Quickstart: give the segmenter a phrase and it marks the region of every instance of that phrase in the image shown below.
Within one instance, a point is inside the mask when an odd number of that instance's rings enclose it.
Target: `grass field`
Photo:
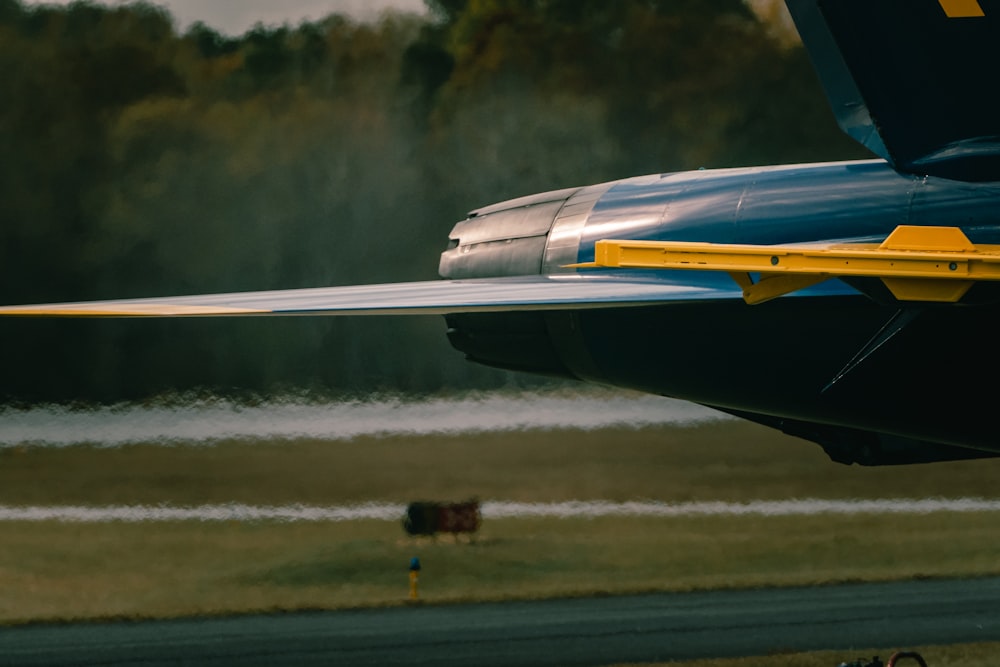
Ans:
[[[292,441],[223,442],[210,446],[164,446],[139,444],[114,448],[0,448],[0,505],[159,503],[188,504],[239,502],[258,504],[348,504],[369,501],[407,502],[418,499],[459,500],[471,497],[514,501],[617,500],[647,499],[665,501],[812,498],[884,498],[967,497],[999,498],[1000,459],[915,466],[868,468],[831,463],[819,447],[746,422],[720,421],[687,428],[668,427],[583,431],[560,430],[460,435],[362,437],[349,441],[296,440]]]
[[[407,565],[413,555],[422,559],[421,600],[433,603],[757,586],[768,586],[1000,573],[996,519],[989,516],[939,514],[924,516],[823,517],[820,527],[809,517],[611,518],[558,520],[510,519],[487,522],[474,543],[409,538],[395,522],[365,521],[339,523],[208,523],[190,522],[118,524],[11,523],[0,526],[4,547],[0,555],[0,622],[107,617],[152,617],[271,610],[323,609],[404,604],[408,593]]]
[[[409,537],[395,521],[312,522],[0,523],[0,623],[118,617],[138,618],[288,609],[338,608],[403,604],[408,591],[406,566],[413,555],[422,559],[421,599],[427,603],[929,577],[1000,574],[1000,517],[995,512],[786,517],[504,519],[486,521],[473,543]],[[834,465],[818,447],[745,422],[725,421],[684,428],[659,427],[589,431],[556,430],[472,435],[364,437],[349,441],[222,442],[211,446],[136,444],[122,447],[10,448],[0,450],[0,506],[161,504],[185,506],[212,503],[347,505],[368,502],[481,499],[544,502],[571,500],[739,501],[798,498],[851,499],[957,497],[997,498],[998,460],[871,469]],[[710,661],[690,665],[833,665],[852,656],[769,656],[766,661]],[[988,664],[951,646],[931,666]],[[976,648],[986,656],[1000,656],[997,645]]]

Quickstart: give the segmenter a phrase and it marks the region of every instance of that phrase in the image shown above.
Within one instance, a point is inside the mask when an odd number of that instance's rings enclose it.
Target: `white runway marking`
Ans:
[[[1000,512],[1000,500],[970,498],[940,499],[841,500],[806,499],[744,502],[698,502],[682,503],[579,501],[552,503],[524,503],[489,501],[481,503],[483,519],[534,518],[592,518],[613,516],[634,517],[763,516],[771,517],[817,515],[903,514],[924,514],[940,512]],[[218,521],[336,522],[362,520],[402,520],[406,506],[394,504],[365,504],[353,506],[258,506],[239,504],[223,504],[188,507],[158,506],[109,506],[99,507],[77,506],[0,506],[0,521],[49,521],[79,523],[107,522]]]
[[[219,400],[160,406],[123,405],[82,411],[46,405],[25,410],[0,407],[0,448],[26,445],[56,447],[82,444],[103,447],[115,447],[130,444],[208,444],[228,439],[254,441],[310,438],[346,441],[359,436],[414,435],[465,433],[570,428],[586,430],[610,427],[631,428],[665,424],[684,426],[733,418],[723,413],[694,404],[661,397],[620,392],[571,393],[567,392],[496,392],[459,397],[416,400],[387,398],[335,403],[276,402],[247,406]]]

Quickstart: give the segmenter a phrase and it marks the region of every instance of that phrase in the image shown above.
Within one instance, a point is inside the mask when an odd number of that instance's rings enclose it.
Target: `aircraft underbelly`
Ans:
[[[737,300],[679,303],[665,306],[552,314],[549,325],[567,367],[580,378],[679,398],[732,411],[774,416],[784,419],[864,429],[930,442],[969,445],[1000,452],[995,425],[995,392],[980,378],[990,378],[1000,367],[997,357],[968,357],[965,350],[988,349],[999,318],[996,307],[970,307],[940,318],[933,310],[924,313],[825,392],[826,386],[894,313],[893,309],[878,306],[863,296],[785,298],[754,307]]]

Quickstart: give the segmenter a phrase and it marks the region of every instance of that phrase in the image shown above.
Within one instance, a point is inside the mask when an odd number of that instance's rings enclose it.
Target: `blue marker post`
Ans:
[[[409,571],[410,590],[409,595],[409,599],[413,601],[418,600],[418,586],[419,572],[421,569],[420,561],[418,557],[413,557],[410,562]]]

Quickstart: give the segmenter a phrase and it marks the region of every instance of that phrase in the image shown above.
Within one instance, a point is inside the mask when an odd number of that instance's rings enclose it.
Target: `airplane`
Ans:
[[[687,400],[820,444],[834,462],[867,465],[911,464],[1000,456],[994,378],[1000,367],[996,343],[1000,312],[1000,123],[985,70],[1000,35],[999,0],[785,0],[841,128],[873,153],[872,159],[655,174],[532,195],[475,209],[453,227],[439,265],[440,281],[2,307],[2,316],[143,317],[363,315],[444,315],[450,343],[471,361],[511,370],[560,376]]]

